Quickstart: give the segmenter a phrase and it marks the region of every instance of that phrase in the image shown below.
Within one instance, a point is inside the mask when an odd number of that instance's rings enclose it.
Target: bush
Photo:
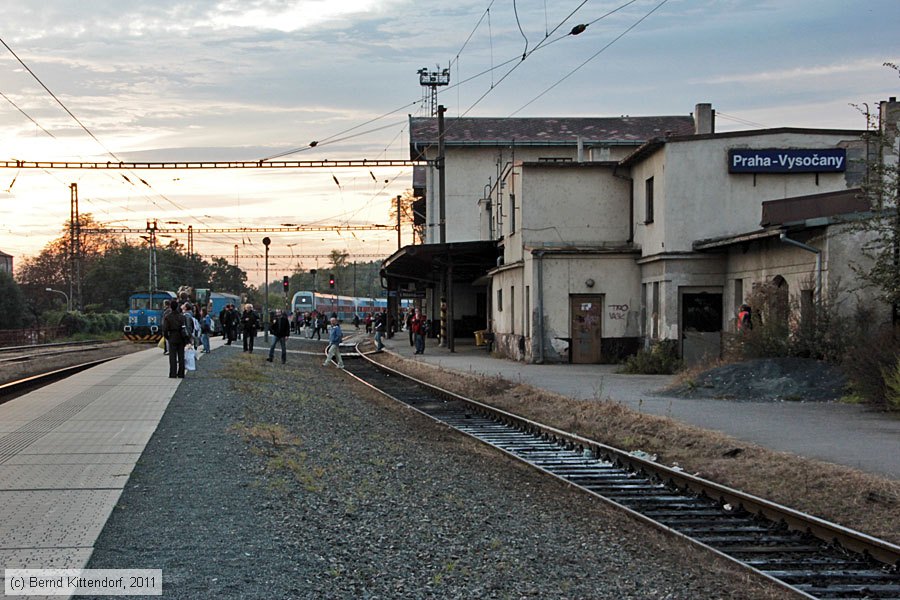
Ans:
[[[112,332],[122,332],[127,322],[127,314],[123,313],[103,313],[85,314],[73,312],[63,314],[58,324],[63,327],[67,336],[72,336],[78,334],[93,334],[97,335]]]
[[[900,410],[900,404],[895,403],[897,390],[891,391],[892,384],[897,382],[898,357],[900,357],[900,328],[885,327],[882,331],[858,336],[852,346],[848,348],[847,357],[842,366],[850,381],[853,393],[863,398],[869,403],[879,408],[890,410]]]
[[[661,340],[651,345],[650,349],[642,349],[636,354],[628,358],[619,372],[629,374],[673,374],[682,367],[682,361],[678,358],[677,341],[673,340]]]
[[[883,370],[883,377],[885,384],[886,391],[885,396],[887,409],[895,411],[900,410],[900,358],[899,356],[894,367]]]

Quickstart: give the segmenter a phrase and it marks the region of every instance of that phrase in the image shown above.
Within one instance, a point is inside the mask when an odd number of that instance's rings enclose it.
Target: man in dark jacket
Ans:
[[[243,312],[240,320],[242,328],[243,344],[243,348],[244,352],[253,353],[254,342],[260,323],[259,317],[253,309],[253,305],[248,303]]]
[[[185,366],[184,359],[187,340],[183,330],[184,322],[184,316],[179,307],[177,300],[171,300],[171,311],[163,318],[163,334],[168,343],[169,355],[169,378],[184,378],[185,374]]]
[[[290,334],[290,323],[286,315],[279,308],[270,324],[270,331],[274,337],[267,360],[269,362],[273,362],[275,348],[280,342],[281,348],[281,360],[282,364],[286,364],[286,339]]]

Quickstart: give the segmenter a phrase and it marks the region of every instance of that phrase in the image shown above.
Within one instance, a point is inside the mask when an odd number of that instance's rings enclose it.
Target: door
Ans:
[[[721,353],[721,335],[723,323],[723,295],[721,290],[707,291],[686,290],[682,288],[681,292],[682,358],[687,365],[694,365],[706,360],[719,358]]]
[[[570,295],[571,335],[570,348],[571,362],[578,364],[597,364],[601,362],[602,321],[603,295]]]

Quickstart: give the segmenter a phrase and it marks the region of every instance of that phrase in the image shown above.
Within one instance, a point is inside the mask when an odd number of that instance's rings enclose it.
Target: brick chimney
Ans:
[[[896,153],[900,148],[898,148],[898,134],[900,134],[900,104],[895,97],[890,97],[889,100],[880,102],[879,111],[879,121],[881,133],[889,147]]]
[[[710,103],[700,103],[695,105],[694,115],[695,127],[695,134],[699,135],[715,133],[715,113]]]

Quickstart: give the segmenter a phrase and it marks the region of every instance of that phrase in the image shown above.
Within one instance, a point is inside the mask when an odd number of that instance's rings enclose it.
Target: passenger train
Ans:
[[[387,298],[352,297],[308,291],[298,291],[292,296],[291,309],[293,313],[308,313],[314,311],[330,316],[333,312],[337,314],[338,319],[345,321],[351,320],[355,314],[363,318],[367,314],[387,311]],[[407,307],[411,304],[408,300],[401,300],[401,308]]]
[[[152,294],[148,292],[136,292],[129,297],[129,318],[124,330],[125,338],[135,342],[158,343],[162,336],[162,320],[168,302],[179,297],[178,293],[170,291],[154,291]],[[178,291],[186,290],[190,298],[202,307],[207,307],[213,320],[213,333],[221,333],[221,326],[218,321],[218,314],[226,304],[235,304],[239,309],[243,298],[239,295],[217,292],[212,292],[208,289],[199,289],[183,288]]]

